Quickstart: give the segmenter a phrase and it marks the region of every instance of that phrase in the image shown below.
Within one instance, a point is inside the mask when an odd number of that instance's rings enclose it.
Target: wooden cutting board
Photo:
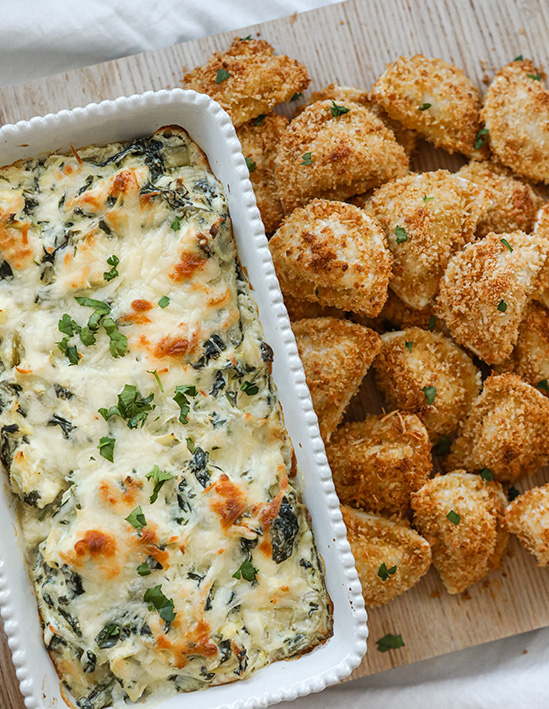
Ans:
[[[543,64],[549,31],[549,3],[537,0],[351,0],[348,2],[147,53],[0,89],[0,123],[6,123],[117,96],[179,86],[183,71],[203,62],[212,52],[227,47],[234,36],[257,35],[271,42],[279,53],[285,53],[305,63],[313,80],[309,92],[331,82],[369,88],[387,64],[400,54],[409,55],[420,52],[456,63],[483,89],[497,69],[521,54]],[[549,570],[538,570],[533,559],[513,542],[503,568],[458,597],[446,594],[433,570],[413,589],[385,607],[369,610],[369,651],[354,678],[549,625]],[[0,708],[24,709],[5,637],[0,634]],[[377,395],[368,377],[352,405],[347,418],[359,420],[366,411],[380,411]],[[440,166],[456,169],[463,161],[423,145],[416,160],[416,169],[430,169]],[[374,642],[387,633],[401,633],[406,647],[380,654]],[[519,487],[523,489],[549,481],[549,470],[544,470]],[[290,114],[292,105],[282,109]]]

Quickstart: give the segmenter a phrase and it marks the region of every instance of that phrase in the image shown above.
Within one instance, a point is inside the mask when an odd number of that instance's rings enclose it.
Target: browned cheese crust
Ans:
[[[549,562],[549,483],[541,487],[534,488],[517,497],[506,509],[504,521],[507,530],[518,537],[523,546],[536,557],[539,566],[547,566]]]
[[[260,115],[269,113],[276,105],[289,100],[294,94],[304,91],[310,82],[306,67],[295,60],[283,55],[274,57],[274,48],[266,41],[252,39],[243,41],[236,38],[226,51],[214,53],[205,64],[194,69],[183,77],[183,88],[207,94],[219,103],[229,114],[235,126],[239,126]],[[224,78],[224,72],[228,72],[231,76]]]
[[[542,303],[549,309],[549,256],[548,256],[540,272],[536,289],[533,295],[534,298]],[[549,245],[549,202],[546,202],[539,211],[536,218],[536,222],[534,228],[534,233],[541,238]]]
[[[520,326],[518,341],[510,357],[501,365],[497,367],[498,371],[512,371],[537,388],[548,397],[549,393],[549,310],[535,301],[531,301],[526,308],[525,314]]]
[[[501,375],[492,375],[485,381],[483,390],[474,402],[446,461],[446,469],[462,467],[470,471],[476,471],[488,468],[500,482],[509,484],[534,472],[549,461],[549,401],[540,391],[523,381],[516,374],[506,373]]]
[[[419,491],[412,495],[412,507],[414,511],[414,524],[432,546],[433,562],[447,591],[451,594],[459,593],[480,580],[491,570],[499,566],[508,541],[508,535],[501,525],[506,499],[500,484],[494,481],[485,483],[481,477],[459,470],[443,476],[437,476],[425,484]]]
[[[460,169],[457,174],[475,183],[483,188],[486,194],[486,205],[477,225],[476,236],[482,238],[491,232],[498,233],[508,233],[519,229],[529,234],[533,228],[537,211],[541,207],[542,199],[529,185],[512,176],[508,170],[492,162],[486,161],[472,161]]]
[[[445,170],[414,174],[389,182],[374,192],[367,209],[379,222],[383,228],[395,261],[390,288],[409,306],[416,309],[426,308],[438,292],[439,282],[452,255],[473,239],[480,212],[480,197],[482,190],[471,182],[455,177]]]
[[[499,364],[509,356],[518,338],[519,328],[526,304],[536,288],[538,277],[545,260],[549,243],[539,236],[530,236],[519,231],[508,234],[490,234],[483,239],[467,246],[450,260],[440,285],[440,292],[436,305],[437,314],[444,319],[454,339],[468,348],[489,364]]]
[[[332,100],[325,100],[310,105],[292,121],[280,144],[275,163],[275,174],[283,206],[287,214],[315,197],[330,199],[344,199],[380,185],[389,180],[408,173],[408,157],[389,129],[370,111],[359,104],[347,102],[348,112],[338,116],[331,115]]]
[[[451,153],[459,152],[472,156],[481,154],[473,148],[480,125],[480,96],[477,88],[461,69],[440,59],[429,59],[419,54],[410,58],[400,57],[379,77],[372,90],[372,98],[383,106],[389,115],[406,127],[420,133],[428,140]]]
[[[428,542],[405,522],[398,522],[347,507],[342,505],[341,509],[347,529],[347,535],[355,561],[366,605],[371,606],[382,605],[414,586],[429,569],[431,562],[431,550]],[[383,582],[380,570],[384,563],[387,570],[395,570]]]
[[[480,374],[469,356],[451,340],[440,334],[414,327],[401,331],[387,333],[382,336],[382,347],[373,364],[377,386],[389,408],[416,413],[426,426],[433,444],[437,443],[442,435],[450,436],[456,432],[460,423],[466,416],[472,403],[480,389]],[[429,396],[434,397],[429,405]]]
[[[403,518],[409,510],[411,493],[419,489],[428,479],[432,469],[431,448],[427,431],[418,416],[395,411],[387,415],[368,415],[364,421],[344,424],[334,432],[326,449],[337,493],[342,503],[355,507],[360,507],[371,513]]]
[[[276,230],[282,221],[284,214],[278,194],[274,173],[274,160],[277,148],[281,138],[288,125],[288,119],[284,116],[276,114],[271,114],[261,119],[255,119],[244,124],[236,131],[242,146],[242,151],[245,157],[251,161],[250,176],[257,202],[266,232],[270,233]]]
[[[490,148],[497,159],[516,173],[531,180],[549,183],[549,153],[547,149],[549,142],[549,94],[545,88],[544,81],[545,75],[529,60],[515,61],[504,67],[496,74],[486,93],[481,116],[489,132]]]
[[[304,368],[315,411],[318,417],[322,437],[327,441],[340,422],[351,399],[358,389],[371,363],[379,351],[382,342],[378,334],[360,325],[344,320],[326,317],[298,320],[293,326],[299,352]]]
[[[362,105],[368,109],[384,123],[393,133],[398,143],[400,143],[410,157],[413,154],[417,146],[417,134],[413,131],[406,128],[399,122],[390,118],[381,105],[374,100],[369,92],[354,87],[340,86],[334,83],[318,91],[313,92],[307,105],[320,101],[327,100],[334,101],[339,105],[344,105],[348,102],[353,102]]]
[[[330,306],[375,317],[380,311],[386,299],[388,283],[391,273],[392,257],[386,245],[384,234],[377,223],[360,209],[346,203],[323,200],[314,200],[304,207],[296,209],[284,222],[269,242],[275,266],[283,293],[324,306]]]

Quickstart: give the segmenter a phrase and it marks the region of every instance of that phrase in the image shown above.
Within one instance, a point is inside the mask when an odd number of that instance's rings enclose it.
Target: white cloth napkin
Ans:
[[[233,29],[329,4],[333,0],[165,0],[1,0],[2,18],[0,25],[0,86],[22,81]],[[521,709],[531,706],[540,709],[549,708],[549,629],[543,629],[342,684],[293,702],[292,709],[338,709],[342,706],[351,709],[366,707],[389,709]],[[373,638],[370,652],[377,652]]]

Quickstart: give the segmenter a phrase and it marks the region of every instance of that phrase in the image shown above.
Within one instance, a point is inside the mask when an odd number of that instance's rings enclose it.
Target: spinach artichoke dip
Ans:
[[[307,651],[331,635],[331,605],[306,510],[301,501],[294,457],[271,376],[272,349],[264,340],[254,301],[239,265],[225,197],[201,150],[180,127],[170,126],[145,139],[22,161],[0,170],[0,403],[1,459],[17,497],[28,565],[37,595],[45,641],[65,687],[80,709],[99,709],[240,680],[266,664]]]

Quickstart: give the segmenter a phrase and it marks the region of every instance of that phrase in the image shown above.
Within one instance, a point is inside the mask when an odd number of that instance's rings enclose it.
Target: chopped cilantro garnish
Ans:
[[[453,510],[450,510],[446,517],[451,523],[458,526],[461,520],[461,515],[460,515]]]
[[[378,575],[383,582],[387,581],[390,577],[396,573],[397,566],[395,565],[388,569],[385,563],[382,563],[378,571]]]
[[[302,157],[302,162],[299,164],[304,165],[311,165],[312,163],[312,153],[310,152],[306,152]]]
[[[436,319],[434,315],[431,315],[429,321],[428,325],[428,329],[433,332],[436,326]]]
[[[119,258],[115,255],[111,255],[107,260],[107,264],[112,267],[110,270],[103,273],[103,276],[106,281],[110,281],[119,276],[119,271],[118,273],[117,267],[120,262]]]
[[[241,41],[248,41],[252,39],[252,35],[250,34],[245,37],[242,37],[238,39]]]
[[[110,317],[106,317],[102,320],[102,324],[110,340],[110,349],[111,355],[115,358],[126,355],[128,342],[127,337],[119,331],[118,327],[114,320]]]
[[[430,386],[425,386],[424,388],[423,386],[423,391],[427,400],[428,404],[428,405],[432,405],[435,399],[436,395],[437,392],[436,387]]]
[[[113,416],[117,415],[126,420],[129,429],[134,429],[139,425],[143,426],[148,416],[148,412],[154,409],[155,405],[151,403],[154,398],[153,392],[144,398],[138,393],[135,385],[130,385],[126,384],[122,392],[118,396],[118,404],[112,406],[108,409],[104,408],[99,409],[99,412],[107,422]]]
[[[174,611],[174,601],[165,597],[162,591],[161,585],[158,585],[153,588],[146,591],[144,595],[144,600],[148,605],[149,610],[156,610],[159,612],[160,616],[166,623],[168,629],[171,624],[177,615]]]
[[[161,381],[159,376],[157,370],[147,370],[146,369],[147,373],[151,373],[155,378],[157,382],[159,388],[162,393],[164,392],[164,388]]]
[[[86,345],[95,344],[95,338],[93,333],[97,332],[101,324],[110,340],[110,349],[111,355],[115,358],[126,355],[128,342],[127,337],[120,332],[117,325],[112,317],[108,317],[112,307],[106,302],[84,297],[77,297],[74,298],[82,307],[90,307],[94,309],[94,313],[90,316],[87,326],[82,329],[81,336],[82,342]]]
[[[505,238],[501,238],[500,240],[503,245],[511,252],[513,252],[513,248]]]
[[[334,100],[332,100],[332,104],[330,107],[331,116],[336,117],[346,114],[351,110],[346,107],[345,106],[336,104]]]
[[[241,390],[250,396],[254,395],[258,393],[259,389],[256,384],[253,383],[248,381],[244,381],[241,386]]]
[[[158,303],[159,307],[163,309],[167,307],[170,303],[170,299],[167,295],[163,295],[160,299]]]
[[[58,324],[58,328],[61,332],[69,337],[73,336],[76,332],[76,334],[80,333],[81,328],[69,315],[65,313],[59,321]]]
[[[480,476],[484,482],[489,482],[494,480],[494,475],[492,471],[488,468],[483,468],[480,472]]]
[[[449,452],[451,445],[452,440],[448,435],[442,434],[436,449],[436,454],[440,456],[445,455]]]
[[[434,200],[434,196],[430,196],[424,195],[423,197],[423,201],[426,202],[433,200]]]
[[[182,385],[176,387],[173,399],[179,407],[180,409],[179,421],[185,425],[188,423],[188,416],[190,409],[190,404],[187,396],[197,396],[197,391],[195,385]]]
[[[510,503],[520,495],[520,493],[514,486],[510,486],[507,491],[507,496]]]
[[[233,578],[240,579],[241,577],[245,580],[252,583],[255,579],[259,569],[254,568],[250,560],[246,559],[241,565],[237,571],[233,574]]]
[[[142,562],[137,568],[137,573],[141,576],[147,576],[151,574],[151,570],[148,565],[147,562]]]
[[[228,79],[231,75],[228,71],[222,68],[221,68],[217,71],[216,76],[216,78],[215,83],[218,84]]]
[[[423,103],[422,106],[418,107],[418,110],[423,111],[424,111],[431,107],[432,104],[430,103]]]
[[[527,74],[527,77],[538,81],[542,79],[543,78],[541,73],[537,73],[539,74]]]
[[[499,312],[505,313],[508,307],[504,300],[502,299],[498,305],[497,308]]]
[[[412,353],[413,343],[413,341],[406,341],[405,344],[406,348],[408,349],[410,353]]]
[[[114,462],[113,457],[115,443],[115,439],[107,436],[101,438],[97,447],[99,448],[100,455],[111,462]]]
[[[295,101],[301,99],[303,96],[303,92],[296,92],[290,99],[290,101]]]
[[[175,232],[179,231],[181,229],[181,225],[180,218],[176,216],[170,226],[171,229]]]
[[[106,315],[106,314],[110,313],[111,309],[110,305],[106,302],[86,297],[75,296],[75,300],[83,307],[90,307],[97,311]]]
[[[256,169],[256,164],[250,157],[246,157],[245,159],[247,167],[250,173],[253,173]]]
[[[544,379],[542,380],[536,384],[536,387],[545,391],[549,394],[549,384],[548,379]]]
[[[147,524],[145,516],[142,510],[141,506],[138,506],[125,518],[135,529],[140,530],[144,528]]]
[[[399,244],[406,242],[408,240],[408,236],[404,228],[400,226],[396,226],[394,233],[396,236],[396,243]]]
[[[150,497],[150,504],[156,502],[160,490],[166,481],[173,479],[173,475],[167,472],[162,470],[156,465],[153,468],[153,470],[146,474],[146,478],[154,483],[154,487],[152,495]]]
[[[87,324],[86,326],[81,329],[80,334],[80,338],[82,342],[85,346],[90,346],[96,343],[96,338],[94,333]]]
[[[392,649],[397,649],[405,645],[402,638],[401,634],[387,634],[380,639],[376,641],[377,649],[381,652],[386,652]]]
[[[260,114],[258,117],[253,120],[254,127],[255,126],[260,126],[263,122],[266,116],[265,114]]]
[[[57,344],[61,352],[67,356],[71,365],[78,365],[80,357],[80,353],[75,345],[68,345],[69,337],[65,337],[59,342]]]
[[[489,141],[489,129],[484,128],[479,130],[476,135],[473,147],[476,151],[480,149]]]
[[[519,61],[523,61],[523,55],[521,54],[519,55],[513,59],[513,62]]]
[[[191,454],[194,454],[196,450],[196,447],[194,443],[190,437],[186,437],[186,444],[188,449]]]

